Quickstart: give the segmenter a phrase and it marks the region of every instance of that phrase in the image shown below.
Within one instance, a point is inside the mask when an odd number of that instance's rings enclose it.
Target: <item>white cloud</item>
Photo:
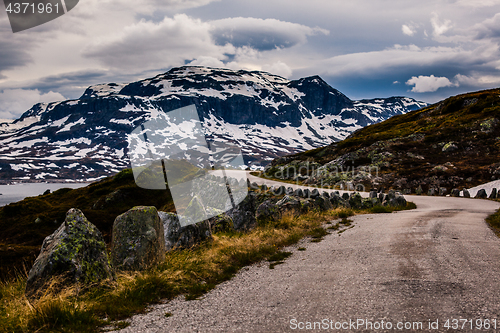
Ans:
[[[436,38],[442,35],[452,28],[452,24],[450,20],[445,20],[444,22],[440,22],[439,15],[435,12],[432,13],[431,23],[434,31],[433,30],[433,34]]]
[[[282,76],[283,77],[287,78],[291,77],[293,72],[291,68],[285,63],[280,61],[278,61],[270,65],[266,65],[262,66],[262,70],[269,72],[273,74]]]
[[[215,45],[209,32],[211,25],[198,19],[191,18],[184,14],[179,14],[172,18],[166,17],[159,23],[143,20],[125,28],[121,34],[97,41],[90,45],[84,53],[86,57],[96,58],[104,64],[113,68],[120,68],[134,71],[152,68],[165,68],[172,66],[183,65],[186,59],[196,59],[201,55],[218,59],[225,59],[225,53],[233,53],[235,49],[231,46],[219,46]]]
[[[500,4],[500,1],[498,0],[460,0],[456,3],[458,4],[467,7],[488,7]]]
[[[23,113],[32,107],[36,103],[60,101],[65,99],[65,97],[59,93],[53,92],[51,91],[44,94],[37,90],[11,89],[7,89],[0,93],[0,118],[5,119],[14,119],[19,117]]]
[[[408,85],[414,85],[411,91],[416,93],[435,92],[440,88],[452,86],[457,86],[451,82],[448,78],[444,77],[436,77],[433,75],[430,76],[420,76],[416,77],[414,76],[405,83]]]
[[[222,68],[226,67],[224,63],[220,60],[216,58],[212,57],[202,56],[194,60],[189,63],[189,65],[196,66],[201,66],[217,68]]]
[[[405,35],[412,36],[416,33],[416,29],[413,27],[405,24],[403,25],[402,26],[402,31]]]

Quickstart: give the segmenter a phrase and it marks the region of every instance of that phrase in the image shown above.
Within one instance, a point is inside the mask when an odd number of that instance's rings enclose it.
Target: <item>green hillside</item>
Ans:
[[[147,190],[137,186],[131,169],[126,169],[116,175],[91,184],[86,187],[77,189],[63,188],[49,194],[33,197],[29,197],[19,202],[0,207],[0,272],[0,279],[6,278],[17,272],[22,272],[24,266],[28,271],[38,254],[44,238],[54,232],[65,219],[66,213],[70,208],[79,208],[85,215],[102,233],[107,243],[111,241],[111,232],[113,223],[116,217],[133,207],[141,205],[154,206],[159,210],[173,212],[175,208],[169,191],[161,190]],[[175,167],[183,173],[177,175],[181,182],[191,179],[200,170],[185,161],[170,162],[171,167]],[[148,173],[144,172],[141,177],[147,177]]]
[[[446,188],[449,194],[452,188],[470,187],[496,179],[500,179],[500,88],[456,96],[417,111],[394,117],[384,122],[369,126],[354,133],[344,141],[288,157],[275,160],[265,174],[273,178],[294,179],[300,174],[299,179],[307,184],[319,184],[325,186],[333,186],[342,182],[361,184],[366,188],[377,187],[391,188],[413,193],[420,187],[425,192],[431,188]]]

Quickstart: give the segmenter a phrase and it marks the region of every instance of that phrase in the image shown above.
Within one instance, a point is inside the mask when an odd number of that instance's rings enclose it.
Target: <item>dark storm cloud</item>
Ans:
[[[211,22],[212,28],[211,32],[215,42],[219,45],[231,44],[236,47],[250,47],[260,51],[267,51],[275,49],[289,48],[298,44],[306,43],[308,35],[323,34],[327,35],[329,31],[318,28],[312,28],[304,25],[282,21],[274,19],[266,19],[237,17],[219,20]]]

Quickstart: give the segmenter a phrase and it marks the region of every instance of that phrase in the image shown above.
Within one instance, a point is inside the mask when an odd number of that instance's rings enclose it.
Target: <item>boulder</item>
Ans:
[[[428,195],[431,196],[436,196],[437,191],[436,190],[435,188],[430,188],[428,191]]]
[[[225,213],[221,210],[215,208],[205,207],[208,216],[213,216],[207,220],[211,231],[211,233],[221,232],[225,231],[229,231],[234,229],[232,218]]]
[[[234,230],[239,231],[247,231],[252,229],[256,227],[257,223],[256,216],[255,218],[257,205],[256,202],[256,192],[249,192],[245,199],[233,208],[226,212],[226,215],[230,217],[233,222],[233,226]]]
[[[452,197],[460,197],[460,190],[455,188],[456,189],[452,189],[451,194]]]
[[[155,207],[139,206],[133,208],[116,218],[113,225],[112,243],[111,250],[111,259],[115,268],[121,270],[142,270],[154,265],[162,262],[165,258],[165,249],[164,228],[157,211]]]
[[[322,195],[323,197],[329,200],[330,198],[330,194],[328,192],[324,191],[323,190]]]
[[[58,283],[52,286],[56,292],[68,285],[77,283],[84,286],[95,283],[113,276],[106,250],[106,245],[100,232],[93,224],[89,222],[80,210],[72,208],[67,212],[65,220],[54,233],[45,238],[39,255],[29,273],[25,291],[28,298],[39,298],[51,283]]]
[[[173,249],[188,248],[208,239],[212,238],[211,228],[209,220],[187,225],[182,227],[177,214],[173,213],[159,211],[158,215],[163,226],[165,245],[165,250],[169,251]]]
[[[477,193],[475,197],[476,198],[482,199],[486,199],[488,197],[485,189],[480,189]]]
[[[375,198],[379,197],[378,196],[378,194],[376,190],[371,190],[373,191],[370,191],[369,197],[370,199]]]
[[[391,198],[388,196],[386,196],[386,198],[384,202],[383,201],[383,206],[398,207],[406,207],[407,203],[406,199],[401,195],[396,195],[392,198]]]
[[[268,199],[262,203],[257,207],[256,214],[256,218],[259,223],[261,222],[278,221],[281,217],[281,212],[277,205],[276,204],[272,199]]]
[[[319,189],[313,189],[310,193],[310,197],[313,199],[315,199],[319,197],[320,195],[319,191],[317,190]]]
[[[471,196],[469,191],[465,188],[463,188],[462,193],[463,193],[463,197],[466,198],[470,198]]]
[[[363,199],[360,194],[355,192],[354,194],[353,192],[349,199],[349,203],[352,209],[359,209],[363,208],[363,204],[362,201]]]
[[[286,194],[289,195],[293,195],[294,193],[294,191],[292,187],[288,187],[286,191]]]
[[[439,190],[439,196],[446,196],[447,190],[446,188],[442,187],[440,187]]]
[[[338,194],[333,193],[330,198],[330,203],[332,204],[332,208],[338,208],[336,207],[342,206],[343,200]]]
[[[294,191],[294,196],[300,197],[304,197],[304,195],[302,189],[299,188]]]
[[[302,204],[300,199],[296,197],[285,195],[282,199],[277,202],[276,205],[279,210],[282,214],[288,212],[292,213],[293,215],[297,215],[301,213],[303,210]]]
[[[318,207],[321,211],[325,211],[333,209],[333,206],[329,199],[326,198],[322,196],[318,196],[314,199],[314,206]]]
[[[449,142],[444,145],[442,149],[442,152],[453,152],[457,150],[458,150],[458,146],[453,142]]]
[[[420,184],[417,189],[416,188],[415,192],[417,195],[421,195],[423,192],[423,190]]]
[[[343,193],[342,195],[342,199],[345,199],[343,200],[348,201],[350,197],[351,196],[347,193]]]
[[[310,190],[306,188],[306,189],[303,190],[303,197],[306,198],[310,198],[311,196],[311,192]]]
[[[379,193],[378,196],[379,201],[382,202],[383,202],[385,196],[384,193]]]
[[[273,193],[273,194],[277,196],[284,195],[286,194],[286,190],[285,186],[281,186],[277,188],[274,188]]]
[[[493,188],[491,193],[489,197],[491,199],[496,199],[497,197],[497,189],[495,188]]]

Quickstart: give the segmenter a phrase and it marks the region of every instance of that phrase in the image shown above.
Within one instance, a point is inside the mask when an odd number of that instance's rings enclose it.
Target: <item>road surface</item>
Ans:
[[[500,241],[483,220],[500,207],[500,203],[484,200],[442,197],[410,196],[409,200],[418,204],[416,210],[386,214],[353,216],[354,227],[340,234],[332,233],[319,243],[311,243],[305,240],[299,245],[306,247],[306,251],[297,251],[281,265],[272,270],[266,263],[257,264],[244,269],[233,279],[220,285],[200,300],[185,301],[182,296],[167,303],[153,306],[149,313],[132,317],[131,325],[121,332],[322,332],[456,332],[500,332]],[[483,330],[475,330],[480,322]],[[485,324],[490,326],[490,330],[484,330]],[[172,313],[168,319],[164,313]],[[445,328],[448,319],[449,329]]]

